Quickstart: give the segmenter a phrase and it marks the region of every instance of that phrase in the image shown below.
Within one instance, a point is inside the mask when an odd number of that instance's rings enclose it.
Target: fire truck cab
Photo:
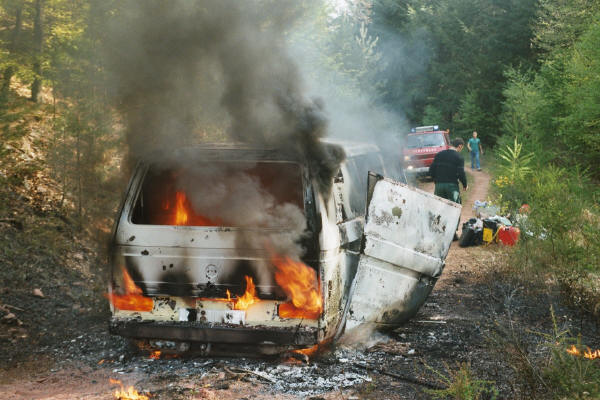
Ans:
[[[436,125],[427,126],[412,128],[410,133],[407,134],[403,151],[403,157],[406,172],[410,174],[427,175],[431,164],[437,153],[450,147],[449,130],[443,131]]]

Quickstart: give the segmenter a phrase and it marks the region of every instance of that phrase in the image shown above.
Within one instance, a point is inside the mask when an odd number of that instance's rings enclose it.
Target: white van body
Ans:
[[[242,145],[210,145],[182,150],[158,161],[140,163],[134,171],[115,225],[112,243],[112,271],[109,296],[127,292],[123,271],[130,277],[141,296],[149,300],[144,310],[120,308],[111,303],[111,332],[140,341],[152,348],[170,347],[176,351],[195,350],[207,354],[270,354],[313,346],[365,328],[372,329],[395,328],[413,316],[425,301],[442,271],[460,214],[461,206],[386,177],[385,166],[377,148],[373,145],[327,141],[325,145],[342,147],[347,155],[338,174],[330,183],[326,193],[322,193],[306,166],[299,161],[273,150],[258,149]],[[217,168],[228,163],[242,165],[268,187],[282,203],[292,202],[301,209],[306,220],[306,229],[299,244],[304,250],[301,261],[316,273],[323,306],[321,313],[311,318],[289,318],[281,315],[282,304],[290,302],[273,277],[272,256],[260,241],[247,241],[240,245],[240,237],[287,235],[286,228],[239,227],[216,223],[211,226],[176,226],[150,216],[158,192],[171,190],[170,176],[182,176],[173,169],[182,162]],[[244,289],[243,275],[253,276],[259,300],[244,310],[234,309],[233,302],[225,300],[225,293],[241,296]],[[199,184],[198,190],[211,192],[213,184]],[[237,196],[234,189],[228,196]]]

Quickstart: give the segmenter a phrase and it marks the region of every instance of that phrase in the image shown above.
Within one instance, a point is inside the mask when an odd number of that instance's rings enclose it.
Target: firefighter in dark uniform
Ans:
[[[435,189],[434,194],[454,202],[461,204],[461,199],[460,195],[459,182],[462,183],[464,190],[468,190],[467,180],[464,168],[464,160],[460,153],[464,146],[464,142],[462,138],[456,138],[451,141],[452,148],[437,153],[429,169],[429,173],[432,177],[435,183]],[[458,235],[455,231],[454,240],[458,240]]]
[[[468,190],[467,180],[464,168],[464,158],[459,154],[462,150],[464,146],[464,142],[462,138],[456,138],[451,141],[452,147],[437,153],[429,169],[429,173],[432,177],[435,183],[435,189],[434,194],[452,201],[461,204],[461,200],[459,186],[459,181],[462,183],[464,190]]]

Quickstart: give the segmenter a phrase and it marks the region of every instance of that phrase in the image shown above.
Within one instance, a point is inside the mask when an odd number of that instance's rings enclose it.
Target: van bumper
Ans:
[[[312,346],[318,343],[317,336],[317,328],[311,327],[288,327],[284,328],[260,326],[252,327],[221,324],[217,325],[198,322],[145,321],[112,318],[108,330],[113,334],[135,339],[148,339],[155,340],[159,339],[172,341],[226,344],[272,345],[298,347],[300,348]]]

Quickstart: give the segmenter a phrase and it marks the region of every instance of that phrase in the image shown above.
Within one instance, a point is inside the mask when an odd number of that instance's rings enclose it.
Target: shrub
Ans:
[[[505,212],[513,215],[520,207],[524,203],[528,201],[528,195],[527,188],[529,184],[528,178],[532,171],[531,167],[533,155],[530,153],[524,153],[522,144],[520,144],[515,136],[513,146],[507,145],[501,148],[497,151],[498,163],[498,175],[494,182],[499,202]]]
[[[519,379],[516,383],[527,391],[521,395],[525,398],[562,399],[600,399],[600,363],[595,352],[582,345],[580,337],[574,337],[569,330],[564,330],[559,328],[553,308],[549,307],[554,329],[549,333],[542,333],[516,328],[510,315],[508,323],[497,323],[497,333],[490,338],[496,346],[499,353],[508,363],[517,374]],[[536,351],[526,344],[536,343]]]
[[[438,376],[438,380],[444,385],[448,387],[444,389],[426,390],[435,399],[475,400],[481,399],[485,395],[489,399],[495,399],[499,392],[492,381],[481,380],[474,377],[471,368],[470,363],[464,362],[457,365],[458,369],[453,370],[445,366],[448,371],[448,376],[430,367],[427,367]]]
[[[508,145],[497,151],[496,177],[493,182],[495,200],[501,207],[503,213],[512,215],[514,222],[518,224],[522,232],[520,244],[514,253],[514,263],[524,271],[542,273],[541,277],[551,277],[558,282],[568,302],[596,316],[600,316],[600,209],[598,205],[597,186],[586,171],[576,167],[560,167],[551,163],[539,164],[534,169],[534,156],[530,153],[525,153],[520,142],[515,138],[512,145]],[[516,216],[519,208],[523,203],[529,204],[530,212],[524,216]]]

